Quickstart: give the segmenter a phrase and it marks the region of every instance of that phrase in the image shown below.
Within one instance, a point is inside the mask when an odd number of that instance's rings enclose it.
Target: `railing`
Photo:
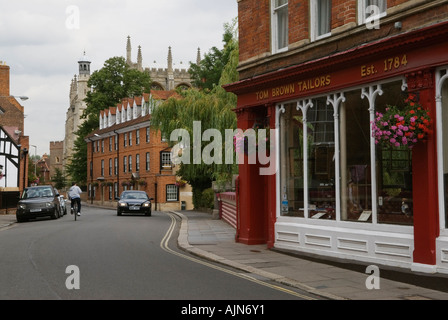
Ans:
[[[235,228],[237,228],[237,208],[236,193],[234,192],[226,192],[218,194],[219,206],[219,210],[220,218],[228,223]]]

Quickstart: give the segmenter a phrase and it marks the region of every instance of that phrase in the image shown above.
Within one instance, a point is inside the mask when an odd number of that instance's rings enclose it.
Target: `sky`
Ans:
[[[78,61],[83,55],[84,50],[91,61],[91,71],[100,70],[107,59],[117,56],[126,56],[126,47],[127,37],[131,36],[132,48],[132,60],[136,63],[138,46],[142,46],[143,66],[148,67],[156,66],[167,67],[168,47],[172,47],[174,68],[188,68],[190,62],[195,62],[198,47],[203,55],[213,47],[222,48],[223,25],[237,17],[237,0],[84,0],[20,0],[14,1],[0,0],[0,59],[11,67],[10,78],[11,95],[30,97],[27,101],[19,101],[25,108],[25,135],[30,136],[30,144],[37,147],[30,147],[30,153],[39,155],[48,154],[50,141],[64,141],[66,113],[69,107],[69,94],[71,81],[78,72]]]

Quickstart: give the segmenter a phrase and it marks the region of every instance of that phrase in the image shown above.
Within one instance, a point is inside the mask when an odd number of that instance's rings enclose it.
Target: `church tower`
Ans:
[[[130,36],[128,36],[127,41],[126,49],[127,53],[126,63],[130,66],[132,65],[132,51],[131,40]]]
[[[79,73],[78,77],[77,86],[78,100],[82,101],[87,97],[87,93],[89,89],[87,84],[90,78],[90,68],[91,62],[89,58],[86,56],[85,50],[84,53],[82,57],[80,58],[78,62],[79,66]],[[85,110],[85,105],[83,102],[83,104]]]
[[[85,50],[84,53],[82,57],[80,58],[78,62],[79,66],[79,75],[85,75],[90,76],[90,66],[91,62],[89,58],[86,55]]]
[[[149,73],[153,84],[152,88],[155,90],[174,90],[178,88],[188,88],[192,87],[192,81],[187,68],[179,68],[176,66],[181,66],[182,62],[177,65],[174,62],[171,46],[168,49],[167,68],[154,67],[148,68],[143,67],[142,47],[138,45],[137,62],[132,62],[132,49],[130,36],[127,37],[126,52],[126,63],[130,68]],[[200,61],[200,50],[198,49],[196,60],[198,64]]]
[[[87,106],[84,100],[87,96],[89,90],[88,83],[91,73],[91,62],[84,51],[83,56],[78,61],[78,75],[75,75],[71,82],[69,100],[69,107],[66,113],[65,134],[63,149],[63,158],[62,160],[64,168],[69,163],[73,154],[74,142],[76,138],[75,134],[74,134],[85,120],[81,118],[83,113]]]

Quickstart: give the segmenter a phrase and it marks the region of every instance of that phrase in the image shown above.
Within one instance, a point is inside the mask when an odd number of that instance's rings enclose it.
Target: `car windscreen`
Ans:
[[[54,196],[53,192],[51,188],[32,188],[28,189],[25,189],[22,195],[22,199],[42,198],[45,197],[52,197]]]
[[[147,200],[148,198],[146,194],[144,193],[126,193],[122,195],[122,199],[132,199]]]

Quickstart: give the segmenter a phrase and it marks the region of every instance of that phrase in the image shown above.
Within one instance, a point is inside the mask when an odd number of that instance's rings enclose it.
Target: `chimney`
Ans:
[[[1,61],[0,62],[0,96],[10,96],[10,67],[6,65],[7,64]]]

